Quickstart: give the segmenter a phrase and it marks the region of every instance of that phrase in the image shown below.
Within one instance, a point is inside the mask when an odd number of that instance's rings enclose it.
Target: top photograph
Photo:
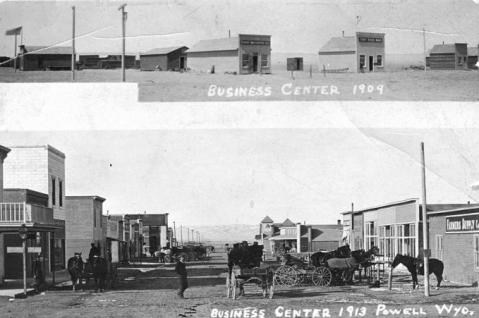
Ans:
[[[289,1],[191,0],[119,1],[97,0],[93,1],[0,1],[0,85],[7,83],[133,83],[138,85],[138,100],[146,102],[291,101],[479,101],[479,0],[293,0]]]

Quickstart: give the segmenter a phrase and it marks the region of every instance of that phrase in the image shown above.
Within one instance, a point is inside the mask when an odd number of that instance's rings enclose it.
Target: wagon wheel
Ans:
[[[314,285],[319,286],[329,286],[332,280],[332,275],[331,271],[326,267],[322,266],[317,268],[311,273],[311,279]]]
[[[300,275],[297,270],[296,270],[292,267],[287,265],[283,265],[276,270],[275,274],[276,282],[280,285],[290,287],[294,286],[298,284],[300,280]]]

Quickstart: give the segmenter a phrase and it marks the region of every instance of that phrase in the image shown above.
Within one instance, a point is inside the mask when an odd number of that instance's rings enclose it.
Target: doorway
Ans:
[[[186,69],[185,68],[185,57],[180,57],[180,70]]]
[[[252,68],[253,73],[257,73],[258,71],[258,55],[256,54],[254,55],[253,56],[252,62],[253,64],[253,70]]]
[[[370,72],[374,71],[373,70],[374,62],[373,60],[374,58],[373,56],[369,56],[369,63],[368,67]]]

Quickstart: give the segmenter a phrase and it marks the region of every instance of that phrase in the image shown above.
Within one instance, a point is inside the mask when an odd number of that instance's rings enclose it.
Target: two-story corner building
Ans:
[[[312,225],[295,223],[288,219],[281,223],[275,223],[268,215],[260,222],[260,233],[254,237],[260,244],[264,246],[264,251],[266,255],[278,255],[282,250],[286,250],[292,253],[310,253],[322,250],[333,250],[340,246],[342,233],[342,224],[324,224]]]
[[[65,154],[50,145],[36,145],[32,146],[10,146],[11,151],[4,163],[4,167],[3,180],[5,188],[18,189],[26,189],[47,195],[47,207],[52,209],[53,224],[55,225],[54,231],[51,235],[53,255],[57,255],[57,257],[48,261],[52,263],[56,269],[65,268],[65,254],[64,256],[65,245]]]
[[[54,235],[59,226],[54,221],[52,208],[48,207],[48,195],[46,194],[27,189],[4,189],[4,202],[0,204],[0,234],[3,238],[3,242],[0,247],[2,251],[0,259],[2,277],[7,279],[12,278],[18,278],[22,277],[22,241],[18,233],[19,227],[24,223],[28,230],[28,237],[26,241],[27,252],[26,265],[28,278],[32,276],[32,263],[38,253],[41,257],[43,272],[47,274],[57,270],[63,268],[63,250],[51,244],[54,239]]]
[[[76,251],[81,253],[87,259],[92,243],[99,247],[104,256],[106,241],[103,228],[106,227],[103,220],[103,203],[105,199],[99,196],[91,195],[93,196],[67,196],[65,199],[67,213],[66,224],[67,231],[66,240],[66,259],[72,257]]]
[[[127,214],[123,217],[131,221],[138,223],[138,229],[139,233],[138,238],[141,239],[141,255],[150,255],[164,247],[170,242],[170,238],[168,228],[168,213],[162,214],[145,214]],[[141,229],[139,228],[141,223]]]

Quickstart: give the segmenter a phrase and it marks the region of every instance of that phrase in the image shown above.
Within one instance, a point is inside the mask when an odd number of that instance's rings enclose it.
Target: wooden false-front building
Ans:
[[[157,70],[162,71],[177,71],[186,69],[186,55],[185,51],[189,48],[185,46],[179,47],[156,48],[144,53],[140,53],[140,67],[141,71],[153,71]]]
[[[459,70],[468,68],[468,49],[466,43],[455,43],[451,44],[444,44],[436,45],[431,49],[429,57],[428,62],[430,69],[435,70]]]
[[[467,64],[469,69],[478,69],[478,64],[477,66],[478,60],[479,46],[477,47],[468,47],[468,51]]]
[[[239,74],[262,73],[271,73],[271,35],[256,35],[240,34],[236,37],[207,40],[200,41],[187,51],[188,67],[195,71],[215,73],[228,73]]]
[[[368,72],[383,71],[385,64],[385,33],[376,33],[356,32],[355,36],[332,37],[319,51],[319,66],[320,70],[332,72]]]
[[[24,71],[37,70],[67,70],[71,69],[72,53],[72,47],[57,47],[35,46],[30,46],[20,45],[20,69]]]

